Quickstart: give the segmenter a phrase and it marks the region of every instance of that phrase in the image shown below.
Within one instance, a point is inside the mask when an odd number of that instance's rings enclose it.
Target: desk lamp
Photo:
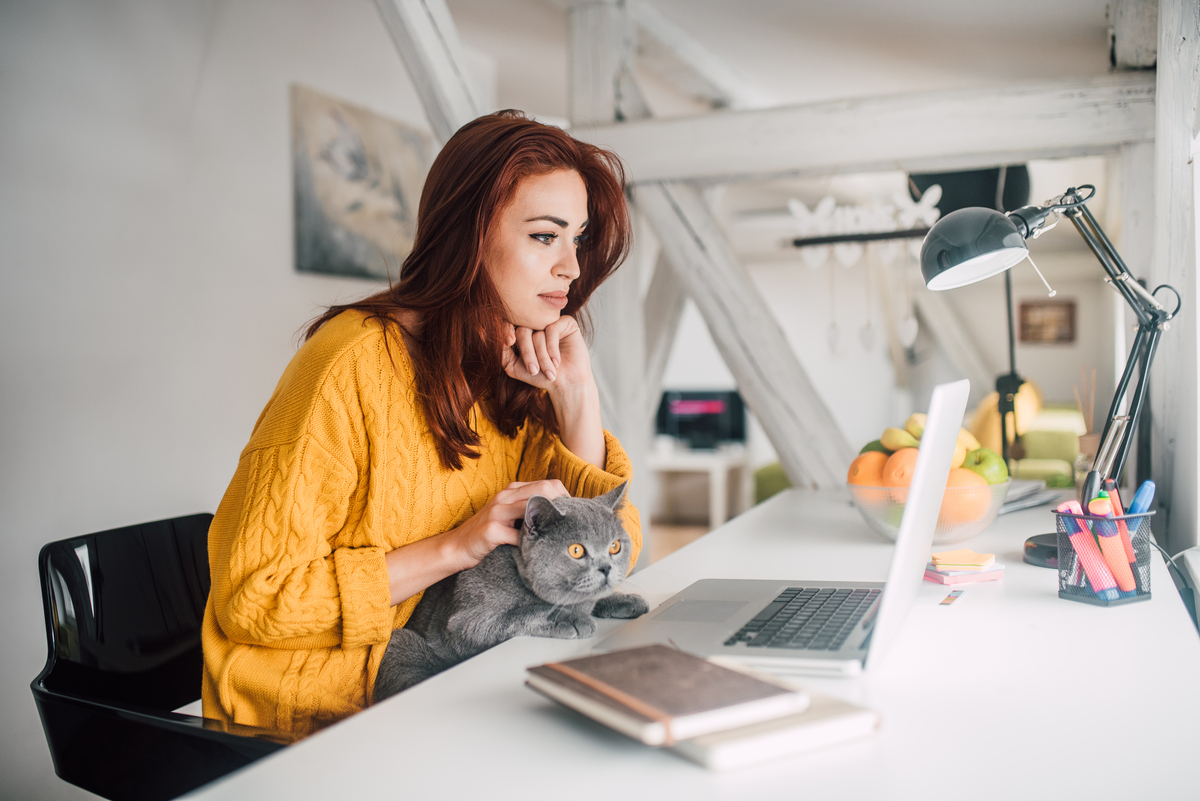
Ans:
[[[1134,278],[1086,204],[1096,193],[1093,185],[1081,185],[1040,206],[1030,205],[1005,213],[981,207],[963,208],[948,214],[934,224],[924,239],[921,251],[921,269],[927,288],[940,291],[958,288],[998,274],[1029,258],[1027,239],[1034,239],[1055,226],[1063,214],[1071,220],[1107,274],[1106,282],[1113,286],[1131,307],[1138,321],[1137,333],[1122,376],[1116,388],[1102,434],[1100,446],[1083,489],[1085,503],[1096,495],[1104,478],[1119,480],[1147,393],[1148,375],[1162,333],[1180,310],[1183,301],[1175,288],[1164,284],[1149,292]],[[1005,375],[996,383],[1001,396],[1002,442],[1008,442],[1004,432],[1006,400],[1010,411],[1018,385],[1001,387]],[[1155,296],[1164,288],[1176,296],[1176,307],[1169,312]],[[1127,411],[1125,403],[1135,371],[1139,376]],[[1041,280],[1047,282],[1030,259]]]

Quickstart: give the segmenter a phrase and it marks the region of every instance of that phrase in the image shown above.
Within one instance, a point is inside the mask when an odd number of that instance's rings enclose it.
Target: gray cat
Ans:
[[[638,595],[612,592],[628,573],[631,540],[615,514],[624,498],[627,483],[594,499],[532,497],[528,503],[518,546],[500,545],[474,567],[445,578],[428,588],[405,626],[393,632],[375,682],[374,697],[377,702],[515,636],[536,636],[568,639],[589,637],[597,630],[592,616],[608,618],[635,618],[649,611],[646,601]]]

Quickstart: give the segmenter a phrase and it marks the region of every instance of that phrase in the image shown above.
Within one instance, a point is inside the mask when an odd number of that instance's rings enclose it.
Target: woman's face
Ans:
[[[516,326],[542,330],[559,318],[562,310],[566,306],[571,283],[580,275],[576,252],[587,225],[587,195],[584,183],[578,172],[562,169],[545,174],[527,177],[519,184],[513,201],[500,213],[488,243],[486,268],[503,301],[508,322]]]

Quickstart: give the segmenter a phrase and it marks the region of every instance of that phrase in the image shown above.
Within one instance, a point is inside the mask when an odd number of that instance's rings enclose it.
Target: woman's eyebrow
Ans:
[[[550,215],[540,215],[526,220],[526,222],[541,221],[548,221],[564,229],[568,227],[568,223],[563,219]]]
[[[540,215],[526,220],[526,222],[543,221],[548,221],[564,229],[568,227],[568,222],[560,218],[550,215]],[[587,226],[589,221],[586,220],[578,227],[582,229]]]

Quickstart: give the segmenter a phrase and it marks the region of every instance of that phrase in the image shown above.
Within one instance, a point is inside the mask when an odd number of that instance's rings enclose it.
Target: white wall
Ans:
[[[0,361],[0,542],[6,557],[0,563],[0,799],[73,798],[88,795],[55,778],[28,685],[46,660],[36,564],[37,551],[44,542],[106,528],[216,508],[258,413],[293,351],[296,331],[325,304],[363,294],[374,284],[297,274],[293,268],[288,86],[294,80],[417,126],[426,122],[393,46],[368,0],[242,0],[217,3],[192,0],[8,0],[0,5]]]

